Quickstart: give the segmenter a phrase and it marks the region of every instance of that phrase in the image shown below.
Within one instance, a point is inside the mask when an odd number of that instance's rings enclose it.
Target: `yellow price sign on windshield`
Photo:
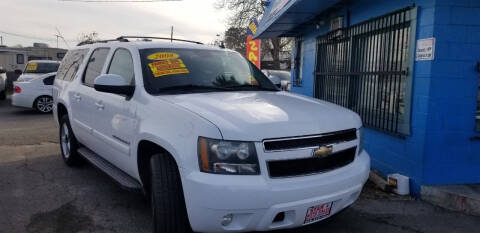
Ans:
[[[159,77],[168,75],[179,74],[185,74],[189,73],[189,71],[181,59],[171,59],[169,60],[163,60],[155,62],[148,64],[151,70],[154,77]]]
[[[163,60],[174,59],[179,58],[179,55],[175,53],[167,52],[160,52],[152,54],[147,57],[150,60]]]
[[[26,71],[36,71],[38,67],[38,64],[36,63],[31,62],[33,63],[28,63],[26,69]]]

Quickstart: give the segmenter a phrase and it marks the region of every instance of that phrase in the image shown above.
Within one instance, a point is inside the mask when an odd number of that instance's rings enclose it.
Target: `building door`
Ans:
[[[409,75],[410,60],[413,55],[412,44],[412,23],[416,17],[416,8],[407,8],[348,27],[336,30],[317,38],[317,57],[315,85],[315,97],[346,107],[356,112],[361,116],[365,126],[394,134],[409,134],[409,121],[410,93],[407,93],[407,86]]]

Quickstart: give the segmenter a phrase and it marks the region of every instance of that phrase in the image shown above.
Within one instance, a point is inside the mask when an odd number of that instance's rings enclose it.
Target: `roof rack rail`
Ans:
[[[173,38],[159,37],[139,36],[121,36],[115,39],[105,40],[94,40],[96,41],[91,40],[83,41],[76,45],[79,46],[89,44],[100,43],[104,43],[116,41],[123,42],[129,42],[128,38],[129,39],[142,39],[146,40],[150,39],[169,40],[173,42],[174,41],[185,42],[199,44],[204,44],[201,42],[189,40],[179,39]]]
[[[117,40],[121,41],[122,40],[126,40],[130,38],[131,39],[154,39],[165,40],[176,41],[192,43],[199,44],[204,44],[201,42],[189,40],[179,39],[174,38],[160,37],[141,36],[121,36],[116,39]]]
[[[117,38],[117,39],[101,40],[91,40],[83,41],[76,45],[79,46],[89,44],[100,43],[104,43],[116,41],[124,42],[128,42],[128,40],[127,39],[123,39]]]

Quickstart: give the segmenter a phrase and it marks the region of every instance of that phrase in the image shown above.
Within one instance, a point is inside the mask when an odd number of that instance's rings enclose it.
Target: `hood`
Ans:
[[[20,75],[18,79],[16,80],[19,82],[25,81],[29,81],[35,78],[37,78],[43,75],[44,75],[46,74],[41,74],[27,73],[29,74],[24,74]]]
[[[333,104],[307,97],[283,92],[217,92],[210,93],[158,96],[164,100],[180,106],[197,114],[215,124],[220,130],[225,140],[261,141],[265,139],[296,136],[312,135],[361,127],[361,121],[358,115],[349,110]]]

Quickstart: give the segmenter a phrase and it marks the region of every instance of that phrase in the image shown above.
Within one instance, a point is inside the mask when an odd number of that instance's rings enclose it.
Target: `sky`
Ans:
[[[123,35],[163,36],[170,37],[170,28],[174,25],[174,37],[210,43],[215,40],[217,34],[221,34],[225,31],[228,14],[226,10],[219,10],[214,7],[216,0],[191,0],[144,2],[82,2],[83,0],[26,0],[0,0],[0,7],[0,34],[3,38],[3,44],[9,46],[19,45],[30,46],[35,42],[47,43],[52,47],[56,47],[56,41],[57,29],[65,39],[67,43],[59,38],[59,47],[64,48],[74,47],[78,43],[78,39],[82,33],[98,32],[100,39],[111,39]]]

